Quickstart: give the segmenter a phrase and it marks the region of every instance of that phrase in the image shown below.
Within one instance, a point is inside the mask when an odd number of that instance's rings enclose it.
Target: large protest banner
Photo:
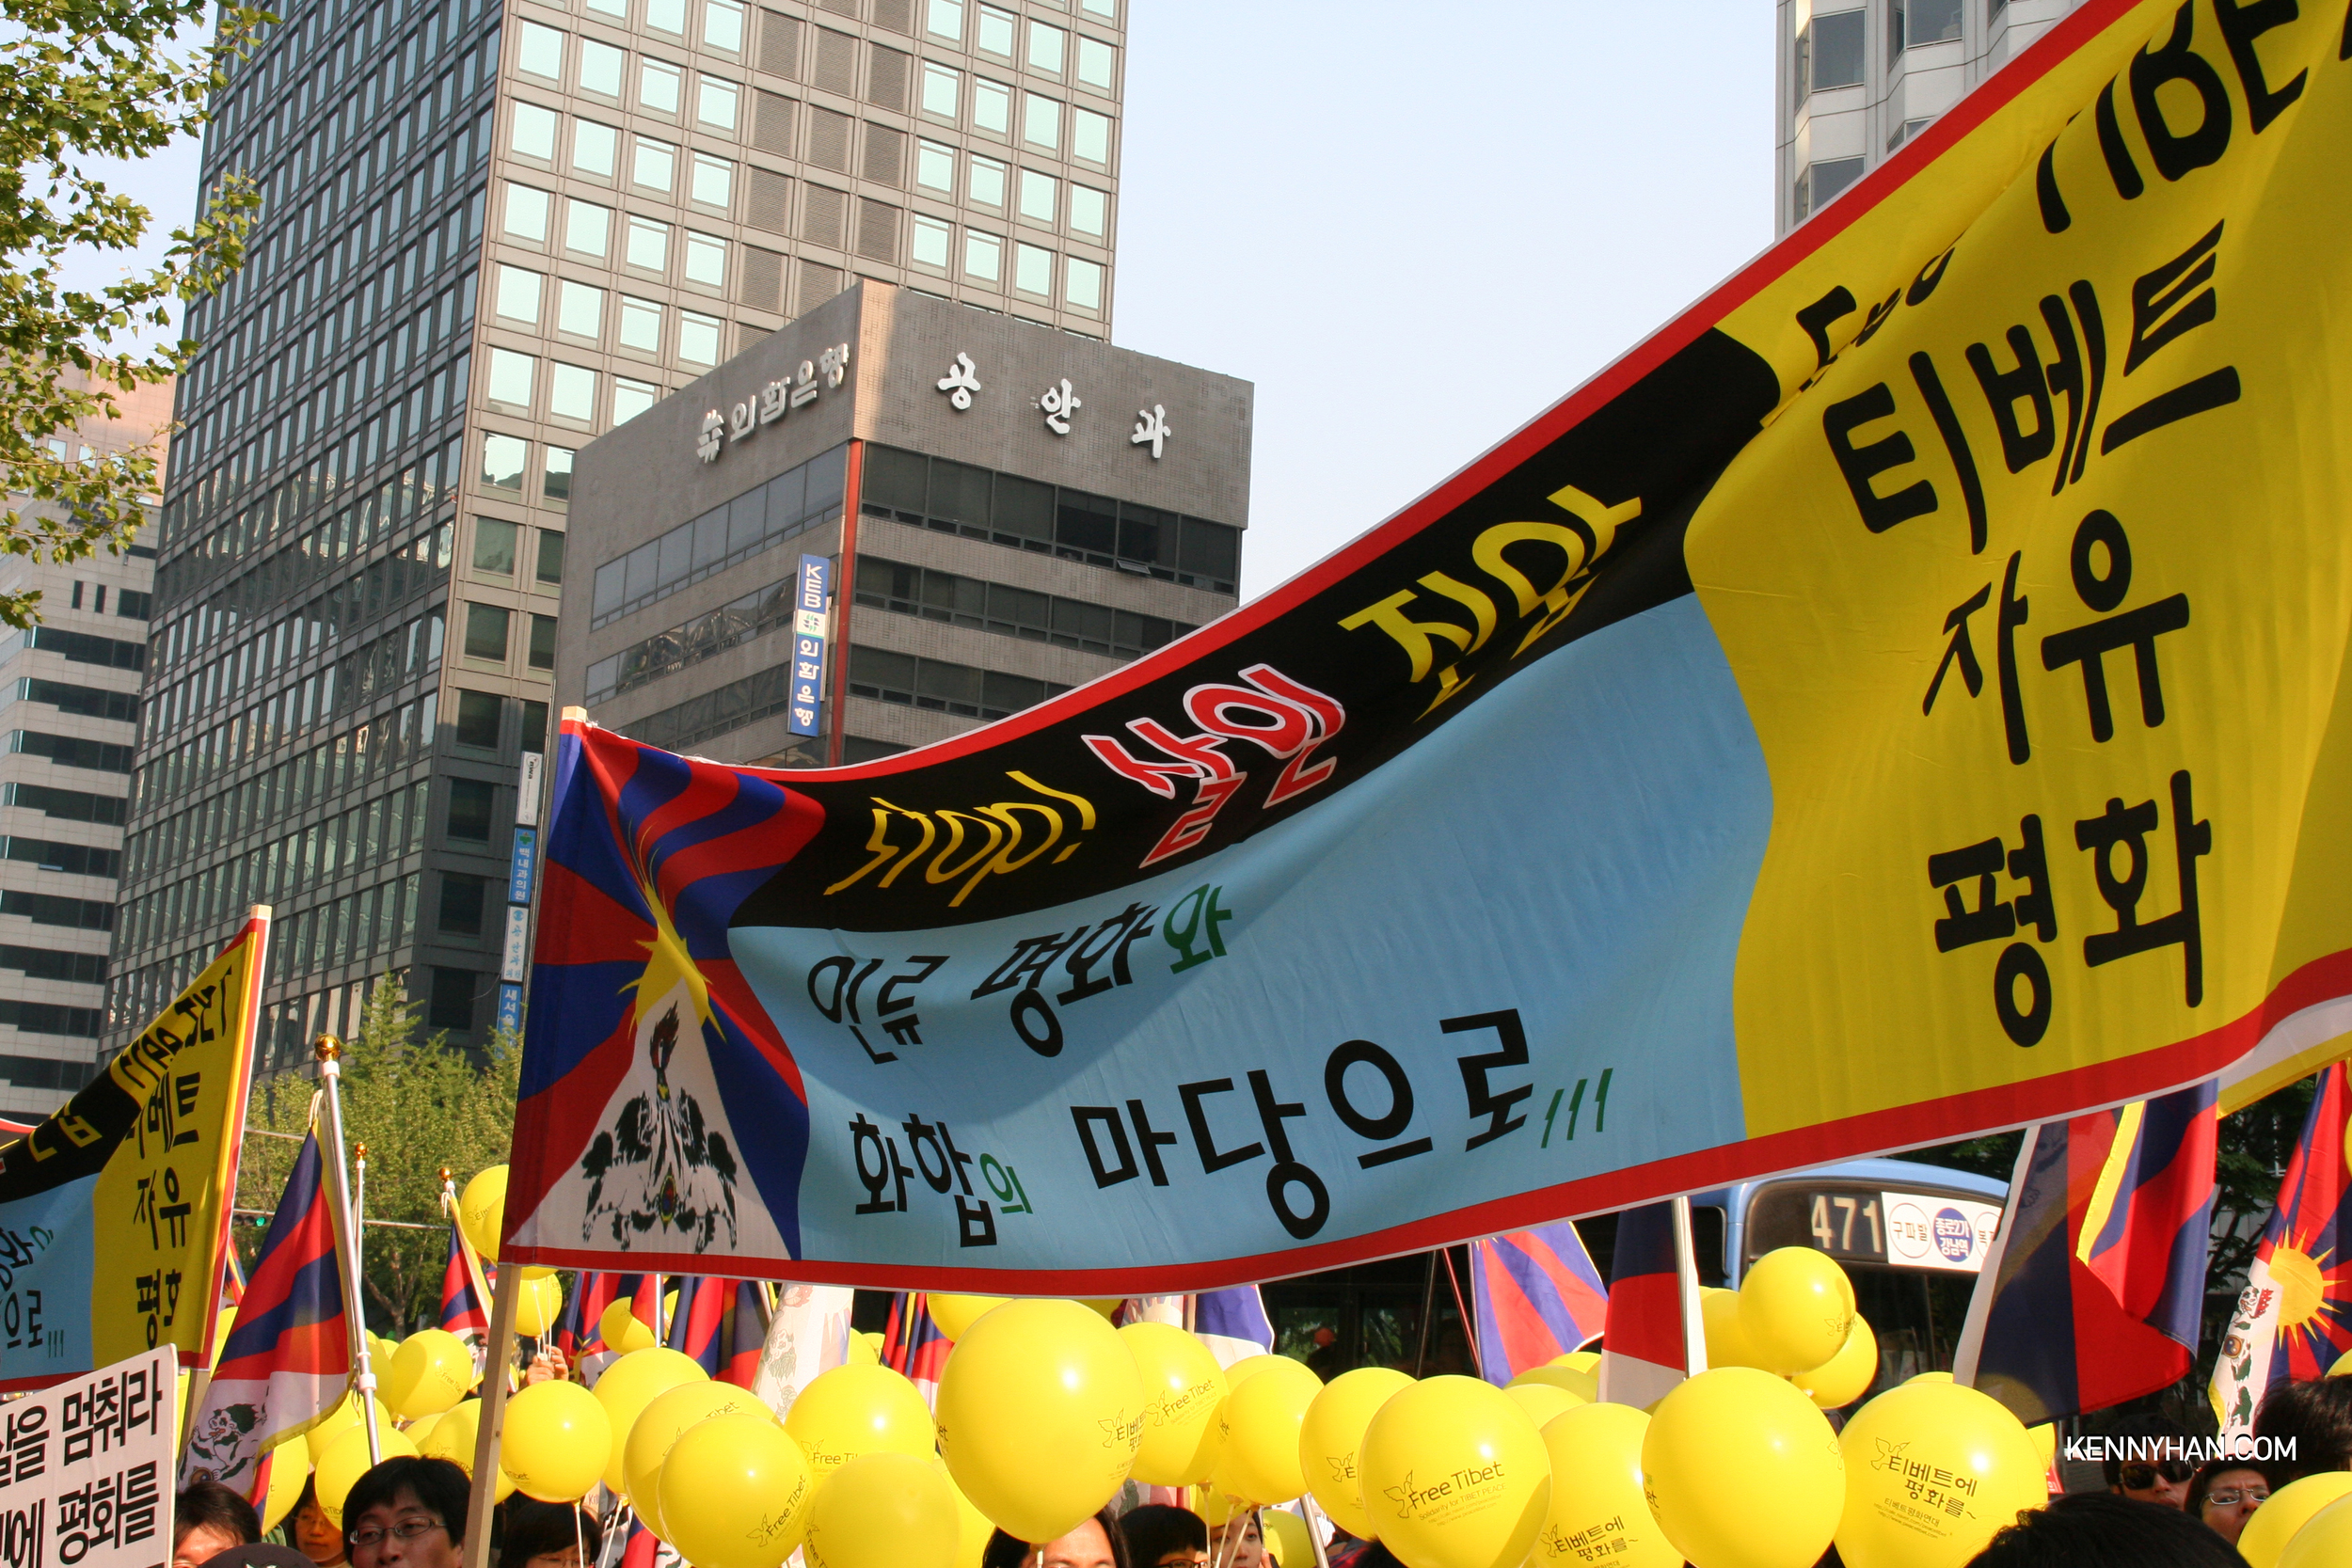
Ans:
[[[1184,1289],[1302,1271],[2127,1100],[2226,1072],[2248,1093],[2328,1057],[2352,1023],[2352,693],[2342,681],[2352,610],[2352,40],[2340,8],[2092,0],[1833,205],[1616,365],[1406,511],[1291,583],[1154,655],[1011,720],[914,753],[822,774],[766,772],[682,760],[572,721],[561,743],[507,1221],[517,1259],[763,1273],[803,1280],[1092,1293]]]
[[[17,1568],[163,1568],[172,1558],[177,1362],[167,1347],[126,1359],[89,1375],[56,1385],[0,1406],[0,1551]]]
[[[258,905],[238,936],[71,1101],[24,1137],[0,1148],[0,1389],[40,1387],[148,1351],[174,1347],[180,1367],[205,1366],[219,1306],[269,925],[268,907]]]

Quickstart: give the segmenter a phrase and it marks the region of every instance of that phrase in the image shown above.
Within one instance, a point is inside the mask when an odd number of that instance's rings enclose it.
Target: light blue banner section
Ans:
[[[10,1382],[88,1371],[95,1364],[91,1326],[95,1227],[93,1210],[99,1177],[94,1174],[37,1196],[0,1206],[0,1363]]]

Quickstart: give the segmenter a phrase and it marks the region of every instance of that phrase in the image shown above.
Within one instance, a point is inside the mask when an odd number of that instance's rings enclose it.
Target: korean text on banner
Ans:
[[[179,1370],[167,1349],[134,1356],[87,1375],[59,1383],[0,1406],[0,1535],[16,1568],[159,1568],[171,1560],[175,1397]]]
[[[1805,1164],[2066,1116],[2217,1076],[2290,1071],[2352,1021],[2352,688],[2343,680],[2352,613],[2352,78],[2341,10],[2090,0],[1823,212],[1556,408],[1315,569],[1169,646],[996,725],[858,768],[787,773],[690,762],[567,721],[557,758],[507,1219],[521,1260],[776,1275],[804,1281],[1089,1294],[1204,1289],[1514,1229]]]
[[[25,1137],[0,1149],[0,1322],[11,1330],[0,1343],[0,1388],[38,1387],[146,1351],[176,1346],[181,1366],[205,1366],[217,1316],[269,920],[267,907],[258,907],[242,931],[93,1081]]]

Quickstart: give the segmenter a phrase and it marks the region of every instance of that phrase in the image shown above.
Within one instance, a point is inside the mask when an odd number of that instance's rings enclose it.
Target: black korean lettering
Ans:
[[[2226,87],[2213,65],[2193,49],[2195,0],[2182,0],[2169,39],[2153,52],[2145,47],[2132,60],[2128,72],[2131,95],[2139,126],[2158,173],[2169,183],[2192,171],[2217,162],[2227,150],[2232,128],[2232,109]],[[2177,131],[2166,117],[2159,91],[2170,83],[2186,86],[2199,101],[2199,115],[2194,124]]]
[[[2025,884],[2025,890],[2013,895],[2011,906],[2017,927],[2033,930],[2037,941],[2047,944],[2058,937],[2056,909],[2052,893],[2042,821],[2038,815],[2027,815],[2021,819],[2021,846],[2007,856],[2006,869],[2010,879]]]
[[[1140,1174],[1119,1109],[1113,1106],[1071,1106],[1071,1114],[1096,1185],[1099,1190],[1132,1180]],[[1117,1157],[1115,1161],[1107,1158],[1094,1129],[1102,1129]]]
[[[2040,817],[2030,815],[2022,819],[2020,847],[2008,851],[1998,837],[1928,857],[1930,885],[1942,891],[1945,912],[1932,927],[1938,951],[1947,953],[1981,942],[2005,941],[2024,928],[2044,943],[2056,939],[2057,927]],[[2047,1029],[2054,995],[2045,961],[2029,942],[2010,942],[1996,959],[1994,977],[1995,1012],[2007,1035],[2020,1047],[2036,1044]],[[1996,879],[2003,872],[2024,887],[2010,898],[2000,898]],[[2026,986],[2026,1001],[2018,1001],[2018,986]]]
[[[2128,648],[2133,651],[2143,721],[2148,728],[2161,727],[2166,718],[2156,644],[2158,637],[2188,626],[2191,608],[2185,594],[2177,594],[2046,637],[2042,645],[2043,669],[2054,672],[2073,663],[2081,667],[2090,733],[2095,742],[2106,742],[2115,733],[2104,656]],[[2073,579],[2079,597],[2093,610],[2111,610],[2127,597],[2133,571],[2128,541],[2121,523],[2110,513],[2101,510],[2090,513],[2076,531],[2072,553]],[[2104,575],[2095,570],[2102,553],[2107,564]]]
[[[1251,1069],[1248,1075],[1264,1135],[1274,1153],[1274,1163],[1266,1176],[1266,1196],[1279,1220],[1295,1239],[1303,1241],[1316,1234],[1327,1220],[1330,1207],[1328,1192],[1318,1174],[1295,1157],[1282,1123],[1307,1115],[1304,1103],[1280,1101],[1272,1088],[1270,1075],[1263,1069]],[[1294,1188],[1304,1188],[1310,1200],[1304,1213],[1294,1208],[1289,1197]]]
[[[2023,551],[2013,552],[2006,568],[1996,620],[1996,676],[2003,715],[2005,737],[2009,758],[2014,766],[2029,761],[2030,746],[2015,655],[2015,632],[2028,621],[2029,600],[2015,591]]]
[[[908,1136],[908,1148],[914,1155],[916,1171],[936,1193],[945,1194],[960,1181],[967,1195],[971,1189],[969,1179],[961,1171],[945,1123],[926,1123],[919,1115],[911,1114],[900,1126]],[[938,1169],[934,1172],[930,1159],[926,1158],[926,1149],[937,1158]]]
[[[2126,201],[2136,199],[2145,192],[2145,182],[2125,142],[2115,103],[2115,82],[2111,80],[2103,87],[2094,109],[2097,135],[2104,160],[2119,196]]]
[[[1883,381],[1850,398],[1830,405],[1823,413],[1823,430],[1831,451],[1868,532],[1881,533],[1902,522],[1935,511],[1938,503],[1932,485],[1923,478],[1891,494],[1882,495],[1872,486],[1878,476],[1914,462],[1916,454],[1908,435],[1899,430],[1874,441],[1856,445],[1853,433],[1864,426],[1893,416],[1897,409],[1891,389]]]
[[[177,1119],[184,1120],[195,1116],[200,1094],[200,1072],[174,1074],[172,1087]],[[174,1146],[198,1143],[199,1132],[192,1128],[179,1132],[173,1140]]]
[[[2036,188],[2040,214],[2046,233],[2062,233],[2071,227],[2072,218],[2057,179],[2055,167],[2055,139],[2045,149],[2037,165]]]
[[[885,978],[875,995],[877,1021],[897,1045],[920,1045],[920,1015],[914,1011],[916,1000],[897,994],[901,987],[914,988],[948,960],[946,956],[912,956],[906,962],[919,967],[895,974]]]
[[[1849,347],[1860,347],[1873,338],[1894,312],[1901,299],[1902,292],[1899,287],[1883,300],[1873,305],[1867,311],[1865,320]]]
[[[185,1246],[187,1219],[192,1212],[192,1203],[181,1200],[181,1185],[176,1168],[166,1166],[162,1179],[162,1192],[166,1201],[156,1207],[156,1216],[169,1234],[169,1245],[178,1249]]]
[[[1803,385],[1809,388],[1836,357],[1831,347],[1829,329],[1836,322],[1858,309],[1857,302],[1849,289],[1841,285],[1834,288],[1815,301],[1798,310],[1795,319],[1814,347],[1817,356],[1816,373]]]
[[[1163,941],[1181,955],[1178,961],[1170,966],[1170,973],[1180,973],[1227,954],[1219,927],[1233,915],[1221,906],[1221,886],[1202,886],[1189,892],[1171,905],[1162,925]]]
[[[1160,1132],[1152,1126],[1141,1099],[1128,1099],[1126,1105],[1139,1148],[1153,1186],[1168,1186],[1168,1180],[1159,1150],[1161,1147],[1172,1145],[1178,1141],[1176,1133]]]
[[[1903,300],[1906,306],[1916,307],[1924,303],[1937,288],[1956,251],[1956,244],[1926,263],[1904,291]]]
[[[1911,355],[1909,363],[1915,380],[1952,463],[1960,485],[1969,527],[1971,555],[1981,553],[1987,542],[1988,513],[1980,476],[1964,431],[1931,356],[1921,350]]]
[[[33,1403],[29,1408],[7,1407],[4,1449],[0,1447],[0,1484],[19,1483],[39,1478],[47,1470],[47,1444],[50,1436],[49,1411],[45,1404]]]
[[[2137,279],[2132,290],[2135,322],[2124,372],[2127,378],[2172,341],[2216,319],[2217,301],[2212,284],[2223,225],[2217,224],[2182,254]],[[2145,399],[2109,422],[2100,439],[2102,455],[2165,426],[2237,402],[2244,391],[2235,367],[2224,366]]]
[[[1156,911],[1154,907],[1133,902],[1121,913],[1094,927],[1092,935],[1073,944],[1063,966],[1073,984],[1055,996],[1056,1001],[1066,1006],[1132,981],[1129,953],[1133,943],[1154,929],[1150,919]],[[1091,972],[1108,960],[1109,974],[1096,974]]]
[[[1041,1057],[1051,1058],[1058,1055],[1064,1045],[1064,1036],[1057,1016],[1041,992],[1033,988],[1017,993],[1009,1008],[1009,1019],[1017,1035],[1029,1049]]]
[[[963,1247],[997,1245],[997,1239],[993,1213],[988,1201],[970,1198],[959,1195],[955,1199],[959,1224],[959,1244]]]
[[[1209,1124],[1203,1101],[1208,1095],[1232,1092],[1235,1088],[1231,1077],[1179,1085],[1179,1092],[1204,1174],[1211,1174],[1258,1157],[1265,1151],[1262,1144],[1253,1143],[1229,1150],[1219,1150]]]
[[[1066,934],[1055,933],[1019,939],[1012,953],[971,995],[973,1000],[1019,987],[1009,1011],[1009,1021],[1024,1044],[1040,1056],[1050,1058],[1059,1054],[1065,1039],[1058,1020],[1040,989],[1049,969],[1083,940],[1089,927],[1083,925]]]
[[[120,1528],[119,1538],[121,1544],[127,1546],[154,1537],[160,1500],[156,1464],[151,1460],[131,1467],[122,1474],[119,1495]]]
[[[90,1428],[90,1407],[87,1390],[69,1392],[59,1403],[59,1434],[61,1441],[61,1465],[87,1462],[94,1451],[95,1433]]]
[[[2051,391],[2067,399],[2067,426],[2051,491],[2054,496],[2082,478],[2105,384],[2107,355],[2103,317],[2094,292],[2086,280],[2070,285],[2067,300],[2072,302],[2081,333],[2079,348],[2065,301],[2054,294],[2042,298],[2040,310],[2058,350],[2058,360],[2046,372]]]
[[[2140,920],[2137,907],[2145,892],[2150,864],[2146,838],[2159,827],[2159,807],[2153,799],[2127,808],[2120,798],[2110,798],[2101,816],[2077,821],[2074,832],[2076,846],[2091,855],[2097,891],[2118,918],[2115,930],[2087,934],[2082,946],[2086,964],[2098,967],[2133,955],[2177,943],[2184,951],[2185,1005],[2194,1007],[2202,1003],[2201,924],[2197,861],[2212,852],[2211,823],[2195,819],[2191,775],[2183,769],[2170,776],[2170,800],[2176,870],[2181,904],[2176,911],[2153,920]],[[2124,853],[2125,869],[2118,872],[2113,860],[2118,849]]]
[[[1490,1084],[1488,1074],[1501,1068],[1528,1066],[1530,1059],[1524,1030],[1517,1009],[1503,1010],[1440,1021],[1441,1031],[1448,1034],[1492,1030],[1502,1044],[1497,1051],[1456,1058],[1464,1085],[1470,1120],[1487,1119],[1487,1126],[1466,1140],[1465,1151],[1473,1150],[1525,1125],[1525,1115],[1512,1116],[1512,1108],[1532,1097],[1534,1085],[1526,1084],[1497,1090]]]
[[[997,1212],[1004,1215],[1032,1212],[1014,1169],[996,1161],[993,1155],[982,1154],[979,1162],[983,1180],[997,1199]]]
[[[2055,414],[2038,346],[2029,328],[2022,325],[2008,327],[2005,340],[2014,365],[2002,370],[1986,343],[1971,343],[1963,354],[1988,403],[2001,444],[2004,462],[2010,473],[2017,473],[2052,453],[2056,446]],[[2021,403],[2031,410],[2030,428],[2018,413]]]
[[[1937,951],[1948,953],[1965,945],[2006,939],[2015,931],[2017,923],[2009,901],[1996,897],[1996,879],[2007,865],[2002,839],[1995,837],[1958,849],[1931,854],[1928,863],[1929,883],[1942,890],[1947,913],[1932,923]],[[1974,908],[1968,906],[1961,886],[1973,878],[1976,883]]]
[[[895,1141],[885,1136],[878,1126],[861,1113],[851,1123],[853,1161],[860,1183],[867,1193],[867,1199],[854,1208],[857,1214],[904,1212],[907,1209],[906,1194],[907,1179],[912,1173],[902,1161]]]
[[[1929,685],[1922,705],[1922,715],[1930,714],[1946,676],[1956,665],[1967,693],[1973,698],[1982,692],[1983,673],[1971,639],[1969,617],[1989,604],[1992,585],[1988,582],[1968,599],[1948,613],[1943,625],[1949,640]]]
[[[1375,1143],[1386,1143],[1403,1133],[1410,1124],[1416,1104],[1410,1079],[1393,1054],[1373,1041],[1358,1039],[1344,1042],[1330,1053],[1325,1067],[1326,1097],[1343,1125],[1359,1136]],[[1377,1117],[1366,1114],[1351,1099],[1347,1085],[1348,1069],[1360,1066],[1371,1067],[1385,1082],[1390,1103]],[[1422,1136],[1358,1156],[1359,1167],[1367,1169],[1434,1150],[1432,1138]]]
[[[850,955],[833,955],[818,961],[810,970],[804,984],[813,1006],[831,1022],[844,1024],[873,1063],[881,1065],[898,1060],[895,1053],[879,1052],[865,1037],[857,1006],[857,992],[885,959],[874,958],[862,965]]]

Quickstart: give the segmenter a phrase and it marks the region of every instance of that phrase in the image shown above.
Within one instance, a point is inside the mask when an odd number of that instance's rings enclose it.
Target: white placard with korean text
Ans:
[[[1979,1274],[2001,1217],[2001,1206],[1954,1197],[1888,1192],[1881,1194],[1882,1211],[1887,1217],[1887,1262],[1896,1267]]]
[[[10,1568],[164,1568],[171,1560],[174,1424],[171,1402],[178,1386],[175,1354],[167,1346],[0,1404],[0,1560]]]

